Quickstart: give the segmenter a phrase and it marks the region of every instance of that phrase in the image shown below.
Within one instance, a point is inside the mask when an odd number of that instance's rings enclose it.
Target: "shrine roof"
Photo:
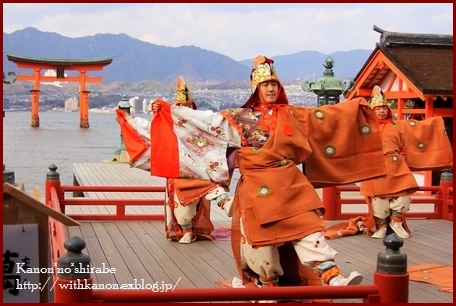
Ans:
[[[453,35],[427,34],[423,34],[392,32],[386,31],[374,25],[374,30],[381,33],[380,42],[376,44],[375,48],[366,62],[355,78],[357,80],[365,70],[372,58],[380,51],[395,66],[424,94],[443,94],[452,95],[453,91]]]
[[[418,45],[412,46],[397,46],[393,47],[379,46],[380,51],[397,67],[425,94],[453,94],[453,47],[432,45]]]

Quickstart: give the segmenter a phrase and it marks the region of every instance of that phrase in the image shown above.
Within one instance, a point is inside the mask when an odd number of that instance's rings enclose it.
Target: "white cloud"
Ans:
[[[237,60],[251,58],[260,53],[270,56],[285,55],[310,50],[326,53],[359,49],[374,49],[381,35],[373,30],[374,24],[388,31],[416,33],[453,34],[453,3],[406,4],[287,4],[131,4],[17,4],[3,3],[3,31],[8,34],[26,27],[34,27],[41,31],[57,33],[69,37],[80,37],[108,33],[116,34],[123,33],[135,38],[155,44],[176,47],[187,45],[192,45],[223,54]]]

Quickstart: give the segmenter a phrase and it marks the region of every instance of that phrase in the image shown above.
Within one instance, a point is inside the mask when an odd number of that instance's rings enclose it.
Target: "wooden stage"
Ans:
[[[90,186],[165,186],[165,179],[158,177],[152,177],[149,171],[142,170],[135,168],[130,168],[128,164],[114,163],[79,163],[73,165],[73,185]],[[81,194],[77,195],[89,198],[106,199],[112,198],[119,199],[164,199],[164,193],[142,192],[84,192],[82,196]],[[115,214],[114,206],[105,205],[101,206],[96,206],[82,205],[80,206],[71,206],[67,212],[78,214]],[[126,206],[126,214],[164,213],[162,207],[152,206]]]
[[[178,288],[194,287],[198,288],[219,287],[215,282],[229,279],[237,275],[233,259],[229,240],[200,240],[191,244],[182,244],[168,241],[164,236],[164,225],[163,221],[95,222],[81,221],[81,227],[68,227],[68,236],[77,235],[85,240],[87,246],[84,252],[91,257],[93,267],[101,267],[105,265],[116,269],[116,273],[95,274],[94,283],[103,284],[128,284],[143,280],[147,284],[159,283],[176,284]],[[412,232],[411,237],[404,240],[404,245],[400,250],[407,254],[408,266],[434,263],[444,265],[453,266],[453,221],[441,220],[407,219]],[[373,274],[376,269],[377,254],[385,249],[381,240],[371,238],[364,235],[358,235],[328,241],[339,252],[335,259],[343,273],[347,274],[355,269],[364,275],[363,285],[373,284]],[[74,164],[75,178],[80,185],[164,185],[164,179],[151,177],[147,171],[131,169],[126,164]],[[409,303],[453,303],[453,294],[439,291],[439,286],[410,280]],[[212,206],[211,215],[215,227],[230,227],[230,220],[218,207]],[[155,196],[143,193],[110,195],[97,192],[85,194],[86,197],[117,198]],[[92,210],[81,208],[84,213],[91,214],[109,211],[109,208],[100,207]],[[353,303],[360,303],[362,300],[334,300],[334,302]],[[328,226],[342,221],[327,221]],[[150,208],[141,208],[144,214]],[[134,208],[129,213],[139,213]],[[161,208],[152,206],[153,211]],[[72,207],[68,212],[75,212]]]

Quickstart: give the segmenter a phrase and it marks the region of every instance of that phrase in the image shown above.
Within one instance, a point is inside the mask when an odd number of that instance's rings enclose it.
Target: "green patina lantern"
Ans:
[[[121,100],[118,104],[118,109],[119,109],[129,114],[130,114],[131,106],[131,105],[126,95],[123,95]]]
[[[307,80],[302,81],[301,87],[304,91],[313,92],[317,95],[317,106],[320,106],[330,104],[336,104],[340,102],[340,97],[343,93],[352,91],[354,89],[355,85],[354,81],[346,79],[342,81],[334,76],[334,73],[332,69],[334,66],[335,61],[332,57],[328,57],[325,62],[327,64],[323,65],[326,68],[322,77],[312,82]]]
[[[131,109],[131,105],[126,95],[123,95],[121,100],[119,101],[118,106],[117,106],[119,110],[126,112],[128,114],[130,114]],[[119,159],[122,151],[126,151],[126,149],[122,134],[120,136],[121,142],[120,146],[114,153],[113,161],[120,161]]]

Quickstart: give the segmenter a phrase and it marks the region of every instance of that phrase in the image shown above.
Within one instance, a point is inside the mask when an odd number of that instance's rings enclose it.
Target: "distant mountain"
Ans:
[[[71,59],[89,59],[107,57],[113,57],[113,62],[101,71],[93,72],[88,75],[103,76],[103,83],[152,81],[163,83],[174,83],[178,76],[183,76],[187,83],[204,83],[211,85],[229,82],[248,82],[252,59],[248,59],[238,62],[225,55],[193,46],[169,47],[152,44],[131,37],[125,34],[100,34],[77,38],[68,38],[56,33],[42,32],[35,28],[29,27],[9,34],[3,33],[3,72],[13,71],[17,73],[30,73],[30,71],[18,69],[14,63],[8,61],[5,52],[29,57]],[[304,51],[288,55],[271,55],[274,59],[280,78],[284,81],[318,78],[323,75],[324,69],[323,65],[328,55],[314,51]],[[334,72],[338,78],[353,78],[361,68],[372,51],[368,50],[356,50],[345,52],[337,52],[330,54],[335,60]]]
[[[324,64],[328,56],[331,56],[334,60],[334,67],[333,69],[335,77],[343,79],[347,78],[352,79],[355,77],[366,61],[369,56],[372,52],[372,50],[360,50],[362,49],[344,52],[340,51],[329,54],[325,54],[314,51],[302,51],[294,54],[273,56],[275,66],[280,78],[285,80],[308,79],[312,80],[323,76],[325,69]],[[242,64],[250,67],[253,59],[250,59],[241,61]]]

